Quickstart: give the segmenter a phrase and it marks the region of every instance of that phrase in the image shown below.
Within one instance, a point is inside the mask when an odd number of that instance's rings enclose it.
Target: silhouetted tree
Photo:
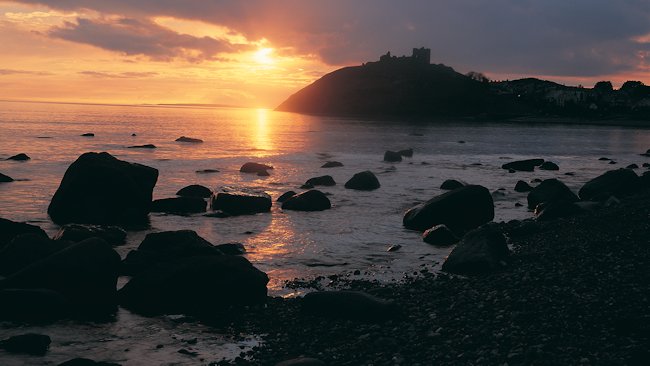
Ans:
[[[490,81],[490,79],[486,77],[483,73],[472,71],[471,71],[467,73],[466,76],[472,79],[477,81],[486,83]]]
[[[595,84],[593,89],[596,91],[603,92],[612,92],[613,90],[613,86],[611,82],[609,81],[600,81]]]
[[[627,81],[622,85],[621,90],[626,91],[631,91],[639,87],[641,87],[645,86],[643,82],[639,81]]]

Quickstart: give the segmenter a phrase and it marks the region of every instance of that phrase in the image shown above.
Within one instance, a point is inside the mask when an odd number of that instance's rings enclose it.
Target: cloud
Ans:
[[[144,78],[153,77],[159,74],[155,72],[132,72],[112,73],[108,72],[88,71],[81,71],[77,74],[99,78]]]
[[[26,75],[43,76],[47,76],[52,75],[54,74],[48,72],[34,71],[27,70],[7,69],[0,69],[0,76],[5,75]]]

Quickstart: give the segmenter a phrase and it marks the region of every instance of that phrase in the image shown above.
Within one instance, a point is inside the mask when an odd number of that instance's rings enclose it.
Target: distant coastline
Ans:
[[[108,106],[131,107],[149,107],[172,108],[190,108],[201,109],[224,108],[252,108],[238,105],[220,104],[211,104],[189,103],[171,103],[149,104],[137,104],[115,103],[104,103],[82,102],[51,101],[27,100],[20,100],[0,99],[0,102],[15,103],[27,103],[50,104],[73,105],[98,106]]]

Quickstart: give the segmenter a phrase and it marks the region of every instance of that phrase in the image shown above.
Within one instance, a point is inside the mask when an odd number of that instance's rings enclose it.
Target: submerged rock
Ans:
[[[534,188],[527,183],[527,182],[520,180],[516,183],[514,190],[517,192],[523,193],[524,192],[529,192]]]
[[[553,178],[554,179],[548,179],[543,181],[530,192],[527,197],[528,204],[528,208],[531,209],[535,208],[538,204],[543,203],[557,202],[558,201],[574,202],[578,201],[578,197],[563,183],[557,179]]]
[[[95,361],[90,359],[84,358],[75,358],[70,360],[69,360],[58,365],[59,366],[121,366],[120,364],[108,362],[99,361]]]
[[[14,179],[8,176],[1,173],[0,174],[0,183],[11,182],[15,181],[14,180]]]
[[[558,165],[554,163],[549,161],[546,161],[540,165],[539,168],[540,170],[544,170],[555,171],[559,170],[559,166]]]
[[[506,239],[502,232],[497,229],[495,225],[485,225],[467,233],[449,255],[443,264],[442,270],[447,272],[459,274],[480,274],[487,273],[499,270],[507,266],[509,259],[510,251],[506,243]]]
[[[366,293],[357,291],[319,291],[306,294],[302,300],[302,307],[303,311],[317,315],[338,318],[357,320],[386,320],[396,316],[398,308],[394,302],[381,299]]]
[[[83,137],[93,137],[96,135],[93,133],[83,133],[83,134],[79,136]]]
[[[413,155],[413,150],[414,149],[411,148],[407,149],[401,150],[397,152],[398,154],[404,157],[412,157]]]
[[[196,138],[181,136],[175,140],[176,142],[193,143],[203,143],[203,140]]]
[[[220,210],[230,215],[240,215],[260,213],[265,212],[269,212],[272,204],[271,197],[265,192],[246,189],[236,189],[225,187],[212,198],[212,210]]]
[[[362,171],[364,172],[357,173],[349,180],[345,184],[345,188],[357,190],[374,190],[380,188],[380,184],[376,176],[372,172],[368,171]]]
[[[453,179],[450,179],[446,180],[441,184],[440,189],[447,190],[453,190],[467,185],[467,183],[465,182]]]
[[[186,197],[190,197],[211,198],[213,191],[209,188],[198,184],[194,184],[185,187],[176,192],[176,195]]]
[[[240,172],[245,173],[268,173],[267,170],[274,169],[273,166],[252,162],[248,162],[241,166],[240,171]]]
[[[518,171],[526,171],[530,172],[534,171],[534,168],[543,164],[545,159],[527,159],[525,160],[515,161],[508,163],[502,165],[502,169]]]
[[[31,159],[29,156],[24,153],[19,153],[21,154],[14,155],[6,159],[6,160],[21,161],[26,161]]]
[[[100,224],[127,223],[141,222],[146,220],[152,200],[152,192],[158,177],[158,170],[144,165],[122,161],[105,152],[101,153],[85,153],[69,166],[48,208],[48,213],[53,221],[58,224],[75,223]]]
[[[195,173],[200,174],[209,174],[221,172],[219,170],[215,169],[201,169],[203,170],[199,170],[195,171]]]
[[[310,190],[305,192],[295,195],[285,201],[282,205],[282,210],[309,211],[320,211],[332,208],[331,207],[331,203],[325,194],[318,190]]]
[[[65,224],[53,238],[55,240],[65,240],[73,242],[78,242],[93,237],[97,237],[102,239],[114,246],[124,244],[126,239],[127,234],[125,230],[119,227],[115,226],[89,225],[75,224]]]
[[[158,148],[154,145],[152,144],[145,144],[143,145],[136,145],[130,146],[127,148],[136,149],[154,149]]]
[[[387,162],[398,162],[402,161],[402,155],[398,152],[390,151],[386,151],[384,155],[384,156],[383,160]]]
[[[177,197],[173,198],[169,198],[154,200],[152,203],[150,211],[153,212],[160,212],[176,214],[187,214],[204,212],[206,211],[207,203],[203,198],[197,197]]]
[[[332,186],[336,185],[336,183],[331,175],[325,175],[308,179],[304,185],[305,186],[309,186],[311,189],[315,186]]]
[[[422,236],[424,242],[430,244],[435,245],[446,246],[458,243],[459,239],[446,225],[442,224],[441,225],[437,225],[425,231]]]
[[[640,181],[638,175],[633,171],[629,169],[618,169],[609,171],[585,183],[579,191],[579,195],[581,199],[586,200],[596,199],[600,197],[605,199],[612,195],[619,196],[630,194],[638,191]]]
[[[340,162],[336,161],[329,161],[327,162],[320,167],[323,168],[330,168],[337,167],[341,167],[344,165]]]

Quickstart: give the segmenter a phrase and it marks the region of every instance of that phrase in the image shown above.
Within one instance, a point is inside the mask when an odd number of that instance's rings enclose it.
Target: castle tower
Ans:
[[[423,48],[413,48],[412,59],[416,64],[426,65],[430,65],[430,60],[431,50],[427,48],[421,47]]]

